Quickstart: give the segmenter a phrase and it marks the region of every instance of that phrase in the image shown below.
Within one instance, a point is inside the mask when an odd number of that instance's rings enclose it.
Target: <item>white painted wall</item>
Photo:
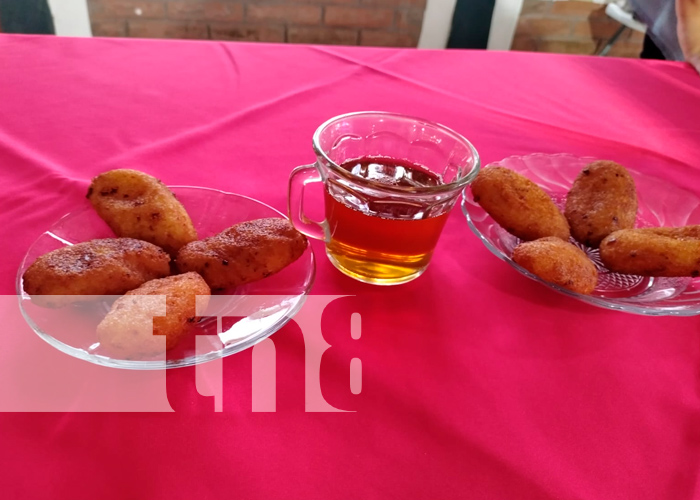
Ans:
[[[87,0],[47,0],[52,13],[56,35],[63,36],[86,37],[92,36],[89,15],[87,5]]]
[[[453,15],[457,0],[427,0],[426,10],[424,14],[422,28],[418,44],[418,48],[431,49],[441,49],[446,47],[450,31]]]
[[[520,14],[522,8],[523,0],[496,0],[492,17],[487,48],[490,50],[510,50]]]

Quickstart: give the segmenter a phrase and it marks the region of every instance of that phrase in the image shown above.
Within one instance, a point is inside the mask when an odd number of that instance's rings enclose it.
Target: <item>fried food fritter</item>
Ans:
[[[196,296],[202,296],[200,303],[202,307],[207,307],[211,291],[198,273],[188,273],[149,281],[138,288],[129,292],[115,301],[110,311],[97,327],[97,336],[101,346],[112,354],[124,359],[132,359],[163,354],[163,344],[166,350],[173,349],[196,321]],[[165,296],[165,311],[163,307],[163,301],[159,296]],[[165,336],[165,344],[156,336]]]
[[[489,215],[508,232],[526,241],[552,236],[568,241],[571,233],[566,219],[546,192],[533,182],[522,175],[504,167],[494,166],[481,171],[471,185],[474,201],[480,204]]]
[[[120,295],[141,285],[149,280],[170,275],[170,256],[160,248],[147,242],[129,238],[114,238],[112,239],[98,239],[60,248],[39,257],[24,273],[23,284],[25,292],[31,296],[32,302],[40,306],[54,308],[61,307],[73,302],[87,300],[85,296]]]
[[[156,178],[138,171],[126,169],[118,169],[103,173],[94,178],[88,190],[87,196],[100,217],[107,223],[117,236],[135,238],[150,242],[161,247],[174,257],[182,246],[197,239],[197,234],[190,218],[185,209],[170,190]]]
[[[181,272],[195,271],[202,275],[209,286],[213,289],[221,289],[244,284],[262,279],[281,270],[299,258],[304,252],[308,244],[306,237],[297,231],[288,220],[280,218],[268,218],[244,222],[233,226],[212,237],[190,243],[183,247],[178,254],[176,260],[177,266]]]
[[[594,264],[583,251],[574,245],[555,237],[548,237],[532,241],[522,243],[515,248],[513,254],[513,260],[519,265],[548,282],[581,294],[589,294],[593,292],[596,286],[598,278],[597,270]]]
[[[689,276],[696,277],[700,276],[700,225],[695,225],[675,228],[671,227],[633,229],[616,231],[604,239],[600,245],[600,255],[603,262],[608,269],[621,273],[648,276],[659,276],[672,277]]]
[[[577,177],[567,197],[564,215],[569,223],[573,237],[578,241],[590,247],[597,248],[605,237],[614,231],[634,228],[638,205],[634,179],[623,166],[611,161],[596,161],[586,166]]]

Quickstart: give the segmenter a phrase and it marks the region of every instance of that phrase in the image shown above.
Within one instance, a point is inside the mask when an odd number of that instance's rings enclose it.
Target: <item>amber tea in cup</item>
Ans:
[[[313,144],[317,157],[316,164],[297,167],[290,176],[289,193],[289,216],[296,228],[308,236],[325,241],[328,258],[340,271],[361,281],[386,285],[403,283],[419,277],[427,268],[448,215],[461,191],[479,172],[479,157],[472,145],[457,133],[443,126],[412,117],[382,112],[364,112],[339,116],[323,124],[314,135]],[[303,188],[308,182],[324,182],[325,198],[325,220],[319,223],[308,219],[303,210]]]

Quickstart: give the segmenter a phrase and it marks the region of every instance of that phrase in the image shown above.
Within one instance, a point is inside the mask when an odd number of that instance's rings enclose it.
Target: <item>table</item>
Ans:
[[[417,280],[399,287],[379,288],[352,281],[334,269],[314,242],[318,263],[314,295],[348,295],[330,305],[321,325],[331,348],[322,362],[321,384],[326,401],[347,412],[304,412],[304,344],[294,321],[272,336],[278,358],[276,412],[252,412],[250,350],[223,361],[223,412],[196,391],[194,367],[167,372],[168,398],[175,412],[0,413],[1,489],[7,498],[164,498],[471,498],[684,499],[700,496],[700,332],[697,318],[641,317],[599,309],[562,296],[524,277],[496,258],[473,236],[458,208],[451,214],[429,270]],[[444,123],[470,138],[486,164],[513,154],[565,152],[607,158],[669,178],[700,194],[700,77],[683,63],[487,51],[430,51],[203,42],[1,36],[0,43],[0,225],[3,235],[0,286],[5,297],[0,401],[17,400],[17,391],[62,393],[63,401],[80,402],[92,376],[110,370],[69,358],[38,339],[18,316],[13,279],[26,248],[45,228],[83,197],[91,176],[112,167],[135,167],[158,176],[168,184],[209,186],[247,195],[285,211],[287,177],[292,167],[313,161],[310,138],[318,124],[339,113],[370,109],[408,113]],[[354,356],[362,361],[362,393],[349,392],[349,360]],[[361,313],[362,338],[350,338],[351,314]],[[88,374],[62,386],[61,374],[74,369]]]

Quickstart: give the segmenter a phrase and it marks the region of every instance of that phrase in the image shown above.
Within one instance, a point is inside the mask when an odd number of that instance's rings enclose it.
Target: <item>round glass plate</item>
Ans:
[[[40,337],[64,353],[96,364],[129,369],[157,369],[189,366],[237,353],[263,340],[281,328],[300,310],[312,286],[315,275],[315,260],[310,244],[301,257],[278,273],[259,281],[231,289],[213,293],[206,314],[176,347],[163,356],[146,359],[118,359],[101,349],[96,337],[96,327],[109,310],[116,297],[109,297],[99,301],[75,304],[59,309],[49,309],[36,306],[23,290],[22,277],[25,271],[37,257],[57,248],[93,239],[114,237],[114,233],[85,200],[81,207],[63,217],[44,232],[30,247],[19,268],[16,283],[20,309],[27,322]],[[275,209],[261,202],[244,196],[202,187],[174,186],[170,188],[188,211],[200,238],[212,236],[237,223],[260,218],[286,217]],[[194,339],[203,335],[207,336],[205,343]]]
[[[590,295],[582,295],[543,281],[514,262],[511,257],[514,248],[520,243],[519,239],[504,230],[475,201],[468,186],[463,192],[462,208],[470,228],[494,255],[508,263],[521,273],[562,293],[600,307],[638,314],[659,316],[664,315],[690,316],[700,314],[700,278],[655,278],[620,274],[609,271],[602,263],[597,249],[588,248],[571,239],[572,243],[583,249],[594,262],[600,274],[596,290]],[[640,173],[628,168],[635,181],[639,208],[635,227],[682,226],[700,224],[700,198],[694,194],[662,179]],[[494,163],[522,174],[543,188],[563,211],[567,193],[579,172],[596,158],[586,157],[582,158],[566,154],[534,154],[526,156],[514,156]]]

